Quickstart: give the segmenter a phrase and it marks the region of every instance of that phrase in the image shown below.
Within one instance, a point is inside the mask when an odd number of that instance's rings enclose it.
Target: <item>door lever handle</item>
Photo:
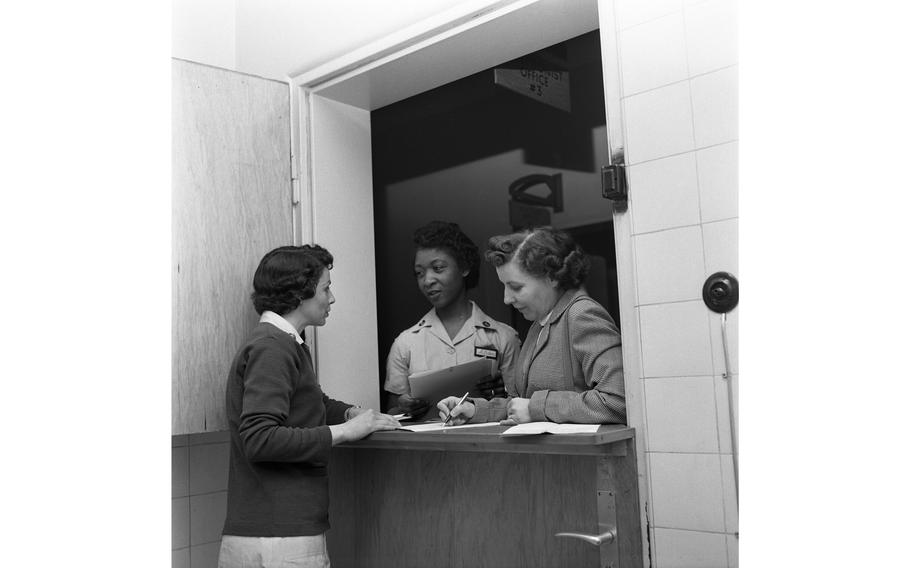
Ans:
[[[612,543],[616,538],[616,529],[614,527],[599,535],[590,535],[579,533],[564,532],[556,533],[555,536],[560,537],[576,538],[584,541],[596,546],[606,543]]]

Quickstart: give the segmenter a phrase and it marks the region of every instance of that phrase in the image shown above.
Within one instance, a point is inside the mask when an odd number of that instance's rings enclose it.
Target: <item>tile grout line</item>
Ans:
[[[733,221],[739,219],[739,215],[717,219],[713,219],[709,221],[703,221],[697,224],[693,223],[669,227],[636,233],[632,233],[634,237],[652,235],[659,233],[688,228],[699,227],[716,224],[723,222]],[[702,259],[706,262],[706,259]]]
[[[687,56],[687,74],[686,78],[672,81],[630,93],[623,93],[622,99],[626,99],[653,92],[658,90],[685,82],[689,82],[693,79],[698,79],[717,72],[724,71],[737,66],[739,62],[710,69],[710,70],[690,75],[688,71],[688,53]]]
[[[199,493],[195,493],[187,495],[187,497],[207,496],[219,493],[226,493],[228,488],[224,488],[226,489],[222,489],[209,491]]]
[[[739,143],[739,137],[701,146],[695,146],[691,149],[671,153],[628,163],[627,168],[636,168],[642,165],[651,163],[669,158],[676,157],[691,153],[696,153],[705,150],[716,148],[728,144]]]
[[[700,296],[695,298],[687,299],[670,300],[658,302],[651,302],[637,305],[636,307],[649,307],[660,306],[670,304],[680,304],[684,303],[697,302],[701,300]]]
[[[726,535],[733,536],[736,534],[733,532],[708,530],[696,529],[685,528],[666,526],[654,526],[653,529],[673,530],[711,534],[718,535]]]
[[[620,26],[619,31],[620,33],[624,33],[628,31],[636,28],[646,24],[652,23],[660,19],[672,16],[682,11],[682,7],[678,10],[674,10],[670,12],[655,16],[649,18],[629,25],[625,27]]]
[[[662,18],[668,17],[681,12],[684,12],[686,7],[684,3],[681,3],[679,9],[658,15],[649,17],[647,19],[636,22],[623,27],[619,26],[619,32],[624,32],[628,30],[633,29],[642,25],[653,22]],[[694,6],[708,2],[709,0],[700,0],[693,3],[692,6]]]

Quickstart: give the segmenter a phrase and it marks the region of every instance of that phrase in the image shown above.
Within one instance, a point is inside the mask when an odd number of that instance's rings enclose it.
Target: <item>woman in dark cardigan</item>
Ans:
[[[566,232],[544,227],[489,239],[486,257],[496,268],[499,279],[504,285],[504,302],[518,309],[526,319],[533,322],[516,361],[512,379],[506,383],[509,399],[469,399],[456,407],[459,398],[450,397],[439,402],[440,417],[452,413],[452,424],[493,421],[507,419],[515,423],[539,421],[585,423],[626,423],[626,418],[620,333],[608,312],[585,292],[583,284],[591,263]]]
[[[361,438],[377,430],[393,429],[400,424],[390,416],[331,399],[322,392],[313,367],[311,354],[301,335],[306,326],[324,326],[335,299],[330,289],[331,253],[319,246],[287,246],[270,251],[261,261],[253,279],[253,306],[262,317],[245,344],[240,348],[229,371],[226,389],[226,407],[231,440],[227,511],[218,564],[220,568],[237,568],[249,566],[323,568],[329,566],[324,533],[329,528],[327,463],[332,445]]]

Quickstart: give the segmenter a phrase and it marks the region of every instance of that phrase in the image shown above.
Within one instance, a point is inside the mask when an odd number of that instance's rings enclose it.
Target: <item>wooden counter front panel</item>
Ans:
[[[336,568],[389,566],[405,568],[448,567],[596,567],[599,562],[598,548],[577,540],[554,537],[559,531],[598,533],[596,489],[613,489],[597,478],[607,472],[601,461],[623,459],[592,456],[515,454],[334,448],[330,470],[331,497],[329,543],[332,562]]]

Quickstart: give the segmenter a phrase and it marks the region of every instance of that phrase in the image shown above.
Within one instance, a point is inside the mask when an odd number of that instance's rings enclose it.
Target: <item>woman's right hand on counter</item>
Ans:
[[[442,400],[437,404],[440,419],[444,421],[451,415],[451,420],[449,420],[449,425],[460,425],[465,423],[474,416],[476,409],[474,403],[468,400],[459,405],[460,397],[451,396]]]
[[[393,430],[400,427],[400,423],[390,415],[384,414],[372,409],[368,409],[342,424],[330,426],[333,437],[333,445],[341,442],[358,440],[376,431],[383,430]]]

